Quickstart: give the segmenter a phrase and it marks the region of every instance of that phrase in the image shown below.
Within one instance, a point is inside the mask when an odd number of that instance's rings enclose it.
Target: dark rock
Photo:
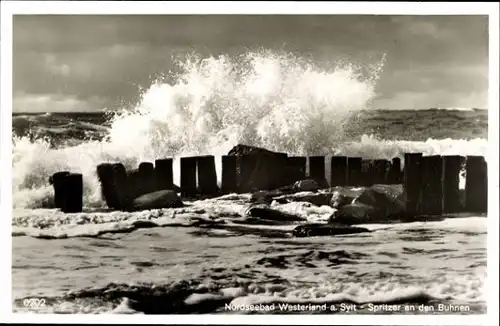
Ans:
[[[332,221],[348,224],[378,223],[383,222],[387,222],[395,218],[400,218],[404,211],[404,203],[399,199],[401,195],[399,190],[394,188],[386,188],[378,186],[365,189],[355,198],[351,204],[340,206],[330,219]]]
[[[282,154],[270,151],[266,149],[247,145],[239,144],[232,148],[228,153],[229,156],[238,156],[251,155],[260,154],[267,155]]]
[[[290,184],[279,188],[278,189],[281,194],[293,193],[297,192],[297,191],[294,186],[294,184]]]
[[[367,232],[372,232],[365,228],[357,227],[353,227],[348,225],[338,224],[326,224],[312,223],[298,226],[293,230],[293,235],[296,237],[324,236],[329,235],[338,235],[353,234]]]
[[[250,199],[251,202],[254,203],[264,204],[268,204],[268,205],[272,203],[274,197],[274,193],[270,191],[260,191],[253,193]]]
[[[294,190],[299,191],[316,191],[320,189],[322,189],[316,180],[308,179],[307,179],[305,180],[297,181],[294,185]]]
[[[239,188],[241,192],[249,192],[259,190],[267,190],[280,188],[286,185],[288,178],[287,173],[288,169],[287,158],[288,157],[286,153],[273,152],[262,148],[244,145],[238,145],[229,151],[228,156],[238,156],[238,169]]]
[[[332,199],[333,193],[313,193],[301,192],[303,193],[298,193],[287,195],[280,196],[273,199],[279,202],[307,202],[317,206],[329,205]]]
[[[277,190],[263,190],[252,193],[250,200],[253,203],[271,204],[273,200],[277,199],[278,198],[287,192],[280,189],[275,189]]]
[[[137,228],[153,228],[158,227],[158,225],[152,221],[146,220],[137,220],[132,222],[132,225]]]
[[[317,178],[319,179],[315,179],[315,180],[320,188],[321,189],[326,189],[330,187],[329,183],[328,182],[325,178]]]
[[[377,222],[387,221],[388,217],[384,213],[383,211],[372,206],[358,203],[354,203],[352,204],[344,205],[335,212],[330,218],[329,223],[339,223],[351,225],[354,224],[364,224],[368,223]]]
[[[138,197],[133,200],[129,208],[129,210],[133,211],[155,209],[166,208],[174,208],[183,207],[183,203],[175,191],[169,190],[162,190],[150,193]]]
[[[138,169],[127,171],[122,163],[118,163],[114,164],[110,163],[105,163],[97,165],[97,173],[101,186],[102,195],[108,207],[113,209],[124,210],[131,210],[134,205],[133,200],[143,195],[153,193],[155,185],[153,178],[152,164],[147,162],[142,162]],[[171,190],[176,193],[180,192],[181,188],[174,184]]]
[[[261,219],[279,221],[287,221],[291,222],[300,221],[304,221],[304,218],[297,216],[278,211],[279,210],[272,209],[267,205],[263,204],[251,205],[246,211],[245,215],[249,217],[256,217]]]
[[[378,186],[374,186],[363,191],[353,202],[372,206],[382,211],[385,215],[390,217],[403,214],[404,210],[404,202],[399,199],[401,194],[397,189],[390,187]]]
[[[236,224],[257,225],[280,225],[289,224],[293,222],[294,221],[286,221],[272,220],[255,217],[246,217],[246,218],[239,220],[233,220],[232,222]]]
[[[338,191],[335,191],[332,195],[330,203],[330,206],[334,208],[338,209],[343,206],[348,205],[352,203],[356,197],[354,194],[349,194]]]

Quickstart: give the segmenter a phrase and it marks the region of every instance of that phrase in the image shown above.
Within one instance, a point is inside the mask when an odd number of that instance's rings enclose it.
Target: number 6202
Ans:
[[[23,300],[23,304],[25,307],[36,308],[45,307],[45,303],[46,305],[45,299],[41,298],[27,298]]]

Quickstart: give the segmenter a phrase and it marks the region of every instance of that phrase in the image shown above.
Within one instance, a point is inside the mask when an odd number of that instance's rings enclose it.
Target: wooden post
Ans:
[[[82,212],[83,206],[83,179],[82,174],[71,173],[63,177],[62,182],[63,182],[66,193],[64,197],[64,201],[63,206],[61,210],[65,213],[75,213]]]
[[[120,163],[102,163],[97,166],[96,170],[101,186],[101,193],[108,207],[114,209],[123,209],[132,196],[130,184],[125,167]]]
[[[65,200],[66,193],[64,180],[66,176],[70,174],[70,172],[68,171],[61,171],[53,174],[49,179],[50,184],[52,184],[54,189],[54,205],[55,207],[60,209],[63,207]]]
[[[362,158],[356,157],[348,157],[347,162],[348,160],[348,175],[347,182],[349,186],[359,186],[363,184],[362,177]]]
[[[144,189],[144,183],[142,179],[138,169],[133,169],[135,170],[126,171],[126,188],[127,196],[132,200],[144,194],[145,194]]]
[[[478,212],[482,213],[487,212],[487,198],[488,194],[487,183],[488,182],[487,175],[487,164],[483,156],[467,156],[466,167],[466,186],[465,190],[466,202],[466,208],[467,212]]]
[[[333,156],[331,159],[331,185],[332,187],[337,186],[346,186],[347,184],[347,157],[343,156]]]
[[[180,178],[181,196],[189,198],[194,198],[196,195],[196,179],[197,161],[197,157],[182,157],[180,161]]]
[[[136,170],[132,170],[127,172],[127,193],[130,200],[134,199],[145,194],[155,191],[154,168],[153,163],[149,162],[141,162]]]
[[[132,195],[131,187],[128,179],[127,172],[125,166],[121,163],[116,163],[112,165],[113,173],[113,187],[115,190],[116,195],[118,200],[118,204],[116,208],[122,210],[126,209],[127,207],[134,198]]]
[[[307,157],[301,157],[295,156],[297,157],[288,157],[288,161],[289,171],[290,177],[288,183],[292,184],[298,181],[306,179],[306,171]]]
[[[402,184],[402,180],[401,161],[399,157],[396,157],[392,159],[392,163],[388,176],[388,183],[391,184]]]
[[[222,172],[221,189],[224,194],[230,193],[237,192],[238,187],[237,168],[237,156],[222,156]]]
[[[215,195],[218,191],[216,170],[215,163],[215,157],[211,155],[197,157],[198,173],[198,183],[199,193],[202,195]]]
[[[423,157],[421,162],[422,166],[422,213],[429,215],[441,215],[443,212],[443,161],[441,156],[435,155],[437,156],[431,156]]]
[[[360,180],[361,182],[360,186],[365,186],[367,187],[373,185],[374,181],[374,167],[373,160],[369,160],[363,159],[361,163],[361,176]]]
[[[249,192],[259,190],[265,190],[276,189],[286,185],[288,180],[287,170],[288,166],[288,157],[286,153],[268,152],[256,152],[245,155],[239,156],[237,161],[238,171],[238,187],[240,192]]]
[[[250,192],[254,190],[253,184],[260,184],[259,180],[254,181],[250,179],[253,174],[254,169],[257,167],[257,163],[258,159],[257,155],[244,155],[239,157],[239,166],[238,185],[239,191],[244,193],[246,192]]]
[[[462,160],[462,156],[443,156],[443,192],[443,213],[456,213],[461,211],[461,206],[459,184],[459,176],[461,168]]]
[[[115,187],[115,178],[114,173],[113,164],[109,163],[102,163],[97,166],[96,170],[98,178],[100,182],[101,188],[101,192],[102,196],[106,203],[109,208],[118,209],[120,206],[120,200],[117,191]]]
[[[405,215],[408,217],[413,217],[419,214],[421,210],[421,182],[422,178],[421,173],[421,167],[422,153],[405,153],[404,160],[404,191],[406,195],[405,202]]]
[[[374,172],[373,183],[376,184],[387,184],[388,174],[388,167],[390,166],[390,162],[384,159],[378,159],[373,161],[373,174]]]
[[[268,184],[267,189],[275,189],[290,185],[289,184],[288,181],[289,176],[287,172],[288,164],[288,154],[284,153],[277,153],[274,155],[270,155],[268,162],[267,160],[266,170],[269,171],[268,176],[269,180]]]
[[[310,157],[309,158],[309,178],[317,181],[320,187],[325,187],[328,186],[324,184],[326,179],[325,178],[325,157],[323,156],[312,156]]]
[[[173,188],[173,159],[168,158],[166,159],[159,159],[155,160],[155,168],[154,172],[155,184],[155,190],[165,190]]]
[[[154,168],[154,167],[153,163],[149,162],[141,162],[139,165],[138,170],[139,180],[139,186],[141,190],[139,196],[148,193],[155,191]]]

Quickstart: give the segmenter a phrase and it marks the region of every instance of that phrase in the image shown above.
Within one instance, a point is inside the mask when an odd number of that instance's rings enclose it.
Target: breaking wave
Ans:
[[[222,55],[218,57],[202,58],[192,54],[178,61],[178,72],[169,72],[142,92],[141,98],[137,105],[115,113],[105,127],[87,123],[66,126],[66,130],[42,127],[46,137],[33,138],[27,135],[13,137],[13,173],[12,180],[14,208],[31,208],[50,207],[52,191],[47,178],[56,171],[67,170],[84,174],[84,206],[99,207],[103,205],[95,169],[99,163],[120,161],[128,168],[134,168],[142,161],[151,161],[158,158],[209,154],[217,156],[225,154],[238,143],[263,147],[296,155],[328,155],[339,154],[369,158],[391,158],[412,151],[434,154],[486,155],[487,139],[434,139],[430,137],[425,141],[389,140],[368,135],[352,137],[345,132],[346,127],[363,130],[364,126],[358,124],[357,113],[370,109],[375,93],[375,86],[383,66],[384,58],[370,66],[360,66],[347,62],[339,61],[321,65],[287,53],[262,51],[247,53],[233,57]],[[67,143],[63,146],[54,146],[52,139],[69,129],[77,130],[75,137],[81,137],[83,129],[93,130],[92,135],[104,132],[104,137],[92,137],[83,141]],[[179,168],[177,160],[174,164],[174,179],[178,180]],[[220,176],[220,159],[216,159],[219,178]],[[30,119],[23,115],[20,124]],[[50,115],[42,118],[51,119]]]

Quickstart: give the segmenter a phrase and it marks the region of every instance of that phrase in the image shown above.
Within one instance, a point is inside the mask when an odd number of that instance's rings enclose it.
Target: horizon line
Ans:
[[[468,107],[430,107],[428,108],[415,108],[411,109],[405,108],[376,108],[360,110],[358,111],[423,111],[438,110],[461,111],[488,111],[488,108]],[[12,115],[25,114],[83,114],[81,113],[90,114],[100,114],[109,113],[120,112],[119,108],[118,110],[99,110],[77,111],[12,111]]]

